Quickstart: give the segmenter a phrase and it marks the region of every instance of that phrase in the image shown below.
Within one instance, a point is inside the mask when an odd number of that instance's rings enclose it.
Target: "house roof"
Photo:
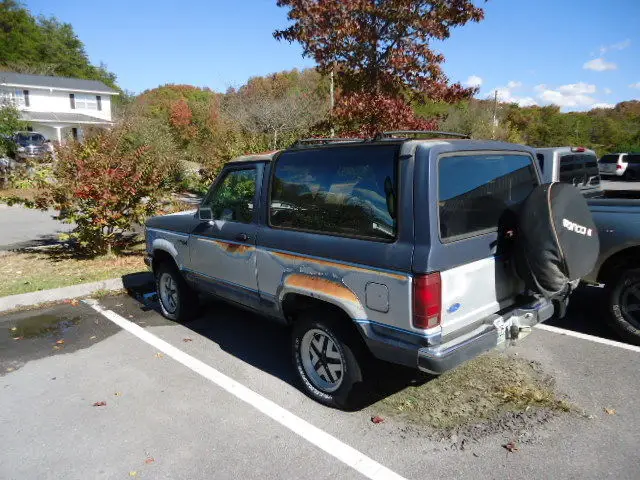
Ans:
[[[89,80],[74,78],[25,74],[10,72],[0,72],[0,85],[16,86],[23,87],[39,87],[73,91],[81,91],[93,93],[101,93],[113,95],[118,95],[117,91],[109,87],[102,82],[94,80]]]
[[[78,113],[62,113],[44,112],[22,111],[21,116],[23,120],[31,122],[52,123],[65,123],[88,124],[98,124],[109,125],[113,123],[100,118]]]

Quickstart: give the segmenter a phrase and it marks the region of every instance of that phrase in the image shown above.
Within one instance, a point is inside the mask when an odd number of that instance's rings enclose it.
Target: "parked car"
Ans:
[[[16,145],[16,160],[21,162],[28,160],[42,160],[47,158],[50,154],[45,138],[42,134],[35,132],[18,132],[12,137]]]
[[[640,200],[626,199],[591,199],[588,203],[599,232],[600,242],[600,254],[594,270],[583,280],[588,283],[597,283],[604,284],[607,297],[607,321],[618,334],[627,341],[640,346]]]
[[[539,148],[535,150],[544,183],[559,182],[573,184],[586,197],[598,197],[604,194],[600,183],[600,177],[596,153],[583,147],[568,147]]]
[[[195,313],[198,293],[208,293],[292,327],[292,360],[304,392],[323,404],[348,408],[354,386],[368,378],[368,356],[438,374],[488,350],[553,315],[555,306],[550,298],[528,295],[502,244],[514,231],[502,228],[506,213],[517,208],[540,183],[534,150],[525,146],[491,141],[414,139],[383,136],[377,140],[336,142],[325,145],[303,143],[280,153],[242,157],[226,165],[196,211],[150,218],[146,224],[146,262],[154,273],[161,311],[169,320],[186,321]],[[574,230],[584,227],[564,220]]]
[[[613,153],[602,156],[598,163],[600,174],[603,178],[610,177],[620,177],[627,181],[635,181],[640,179],[640,153]]]

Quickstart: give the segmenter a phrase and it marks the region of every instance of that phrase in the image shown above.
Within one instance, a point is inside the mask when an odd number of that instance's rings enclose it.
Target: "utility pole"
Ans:
[[[497,113],[498,95],[497,88],[494,92],[494,100],[493,119],[492,134],[492,138],[495,139],[495,135],[496,127],[498,126]]]
[[[333,125],[333,119],[334,101],[335,103],[334,96],[334,78],[335,62],[334,60],[333,65],[330,74],[330,112],[332,120],[331,130],[330,132],[330,136],[333,137],[335,136],[335,131]]]

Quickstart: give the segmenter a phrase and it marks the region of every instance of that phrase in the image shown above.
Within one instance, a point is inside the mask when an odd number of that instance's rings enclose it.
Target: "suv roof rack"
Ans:
[[[345,143],[364,142],[366,139],[358,138],[351,138],[329,137],[321,137],[317,138],[313,138],[299,139],[294,143],[292,147],[299,147],[301,146],[318,144],[323,145],[335,143]]]
[[[406,137],[411,136],[427,135],[451,137],[467,139],[471,137],[468,135],[452,132],[439,131],[425,130],[398,130],[396,131],[387,131],[379,133],[375,136],[375,140],[380,140],[393,137],[394,136],[402,135]]]

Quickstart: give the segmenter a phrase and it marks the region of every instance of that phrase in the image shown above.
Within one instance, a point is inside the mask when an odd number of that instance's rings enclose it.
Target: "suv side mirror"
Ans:
[[[213,219],[212,209],[207,207],[200,207],[198,211],[198,216],[200,221],[212,221]]]

